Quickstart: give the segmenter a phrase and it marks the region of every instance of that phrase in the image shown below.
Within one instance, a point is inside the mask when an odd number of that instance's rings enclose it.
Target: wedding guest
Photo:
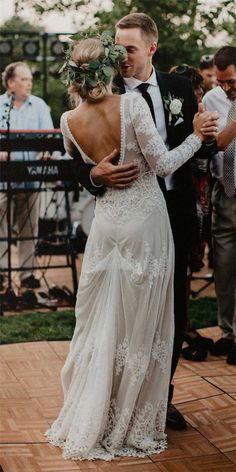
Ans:
[[[203,55],[200,60],[199,69],[199,71],[203,79],[202,87],[205,93],[212,89],[216,84],[216,75],[214,65],[214,57],[213,53],[208,55]]]
[[[42,99],[31,94],[33,81],[31,71],[27,63],[23,62],[16,62],[8,65],[2,75],[3,86],[7,90],[4,94],[0,96],[0,116],[1,128],[6,129],[7,125],[8,113],[10,130],[53,129],[52,119],[47,105]],[[21,287],[30,288],[38,288],[41,282],[34,276],[35,256],[35,242],[34,238],[38,236],[39,206],[39,193],[32,190],[39,184],[35,182],[14,184],[14,188],[26,189],[26,192],[13,193],[12,200],[18,233],[19,237],[29,238],[18,241],[18,249],[19,267],[23,269],[19,274]],[[5,239],[1,241],[0,262],[0,285],[3,287],[5,279],[4,273],[1,269],[7,269],[8,265],[7,220],[7,192],[0,192],[0,237]],[[11,160],[23,161],[33,160],[37,158],[37,152],[31,151],[27,152],[23,151],[11,152]],[[7,160],[7,152],[0,152],[0,160]],[[1,184],[1,190],[6,190],[6,184]],[[30,188],[33,192],[28,192]]]
[[[191,164],[193,183],[195,190],[197,209],[199,232],[199,240],[195,245],[190,253],[189,260],[189,273],[187,279],[187,298],[189,301],[191,289],[191,277],[193,272],[200,271],[204,266],[204,257],[206,244],[210,237],[209,232],[210,192],[209,174],[208,163],[208,159],[200,157],[191,160]],[[184,339],[187,346],[182,349],[182,354],[185,359],[193,361],[202,361],[206,359],[210,348],[213,343],[212,339],[201,336],[196,329],[191,326],[189,315],[189,306],[187,303],[187,316],[188,322]],[[187,78],[191,81],[197,102],[201,104],[203,93],[202,85],[204,80],[197,69],[186,64],[181,64],[170,69],[170,73],[179,75]]]
[[[236,365],[236,299],[235,295],[236,285],[236,173],[236,46],[224,46],[215,53],[214,62],[218,86],[206,94],[203,100],[206,110],[218,110],[220,117],[219,125],[221,132],[217,138],[218,146],[225,151],[220,152],[214,157],[211,168],[212,174],[215,180],[212,195],[212,204],[213,208],[212,219],[213,252],[215,285],[218,307],[218,323],[221,330],[221,338],[217,341],[212,349],[212,354],[217,356],[226,355],[228,364]]]

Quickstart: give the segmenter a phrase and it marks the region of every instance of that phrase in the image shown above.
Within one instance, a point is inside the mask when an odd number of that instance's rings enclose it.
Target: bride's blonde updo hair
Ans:
[[[116,45],[110,33],[104,31],[102,34],[95,37],[88,37],[73,41],[72,47],[69,53],[67,53],[67,58],[60,71],[64,74],[66,80],[64,81],[69,87],[68,92],[73,101],[77,104],[81,99],[93,102],[101,101],[107,93],[111,91],[111,86],[115,72],[119,70],[120,65],[126,55],[126,49],[120,45]]]
[[[85,75],[88,70],[90,61],[94,60],[100,57],[104,57],[105,49],[102,43],[99,39],[95,38],[88,38],[83,40],[76,43],[72,51],[71,55],[71,59],[78,65],[81,70],[81,75],[83,75],[83,68]],[[81,77],[73,80],[68,90],[69,94],[72,99],[76,100],[77,95],[77,102],[79,97],[80,97],[89,101],[95,102],[103,99],[107,92],[107,84],[101,81],[94,80],[94,87],[90,88],[89,84],[85,80],[81,80]],[[112,81],[112,76],[110,81]]]

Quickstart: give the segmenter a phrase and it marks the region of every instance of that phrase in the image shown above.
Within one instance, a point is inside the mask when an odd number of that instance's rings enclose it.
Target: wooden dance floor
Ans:
[[[46,443],[44,433],[56,416],[62,403],[62,394],[60,384],[60,372],[68,350],[69,342],[34,342],[21,344],[5,345],[0,346],[0,373],[1,380],[0,399],[1,417],[0,438],[1,472],[74,472],[78,471],[89,472],[235,472],[236,468],[236,368],[227,364],[224,358],[208,357],[207,361],[200,363],[189,362],[181,359],[175,379],[175,392],[174,403],[184,415],[188,423],[188,429],[183,432],[168,431],[168,448],[164,453],[140,459],[130,458],[118,458],[112,462],[96,461],[65,461],[61,455],[61,450]],[[219,336],[218,328],[208,328],[200,331],[203,335],[216,338]]]

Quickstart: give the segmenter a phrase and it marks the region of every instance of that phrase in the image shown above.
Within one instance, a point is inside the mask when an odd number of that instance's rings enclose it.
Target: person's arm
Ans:
[[[212,114],[206,112],[195,115],[194,122],[194,133],[188,136],[183,143],[172,150],[168,151],[153,122],[150,111],[145,101],[142,97],[134,97],[133,106],[133,110],[131,118],[139,145],[145,158],[154,172],[159,176],[164,177],[170,173],[172,173],[180,167],[196,153],[201,146],[203,139],[203,131],[206,136],[214,134],[216,120],[218,115],[213,116]]]
[[[138,170],[135,164],[129,164],[115,165],[114,162],[118,156],[118,152],[115,148],[112,153],[105,157],[96,166],[92,167],[90,176],[92,180],[95,184],[102,185],[107,187],[120,188],[118,189],[126,188],[132,186],[133,181],[138,178]]]
[[[218,150],[225,150],[229,145],[236,137],[236,116],[234,116],[232,120],[218,135],[216,139],[217,143]]]

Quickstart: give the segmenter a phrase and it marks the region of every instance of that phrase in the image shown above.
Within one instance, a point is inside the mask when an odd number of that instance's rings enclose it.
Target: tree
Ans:
[[[70,11],[79,11],[87,6],[93,7],[97,9],[94,15],[96,22],[104,28],[112,29],[119,18],[132,11],[141,11],[147,13],[156,21],[159,31],[159,47],[156,60],[161,68],[166,70],[173,64],[187,63],[197,66],[201,55],[207,53],[214,52],[215,49],[206,45],[210,35],[214,39],[217,49],[221,44],[217,42],[217,34],[224,32],[227,37],[227,41],[229,44],[233,42],[236,16],[234,0],[211,0],[210,4],[201,0],[158,0],[158,2],[151,0],[115,0],[111,3],[112,11],[105,11],[103,0],[95,0],[91,1],[87,0],[51,0],[47,1],[39,0],[35,3],[34,0],[19,0],[16,2],[18,13],[27,4],[34,8],[36,12],[42,15],[48,12],[53,11],[63,12]],[[84,24],[80,24],[79,27],[84,30]]]

